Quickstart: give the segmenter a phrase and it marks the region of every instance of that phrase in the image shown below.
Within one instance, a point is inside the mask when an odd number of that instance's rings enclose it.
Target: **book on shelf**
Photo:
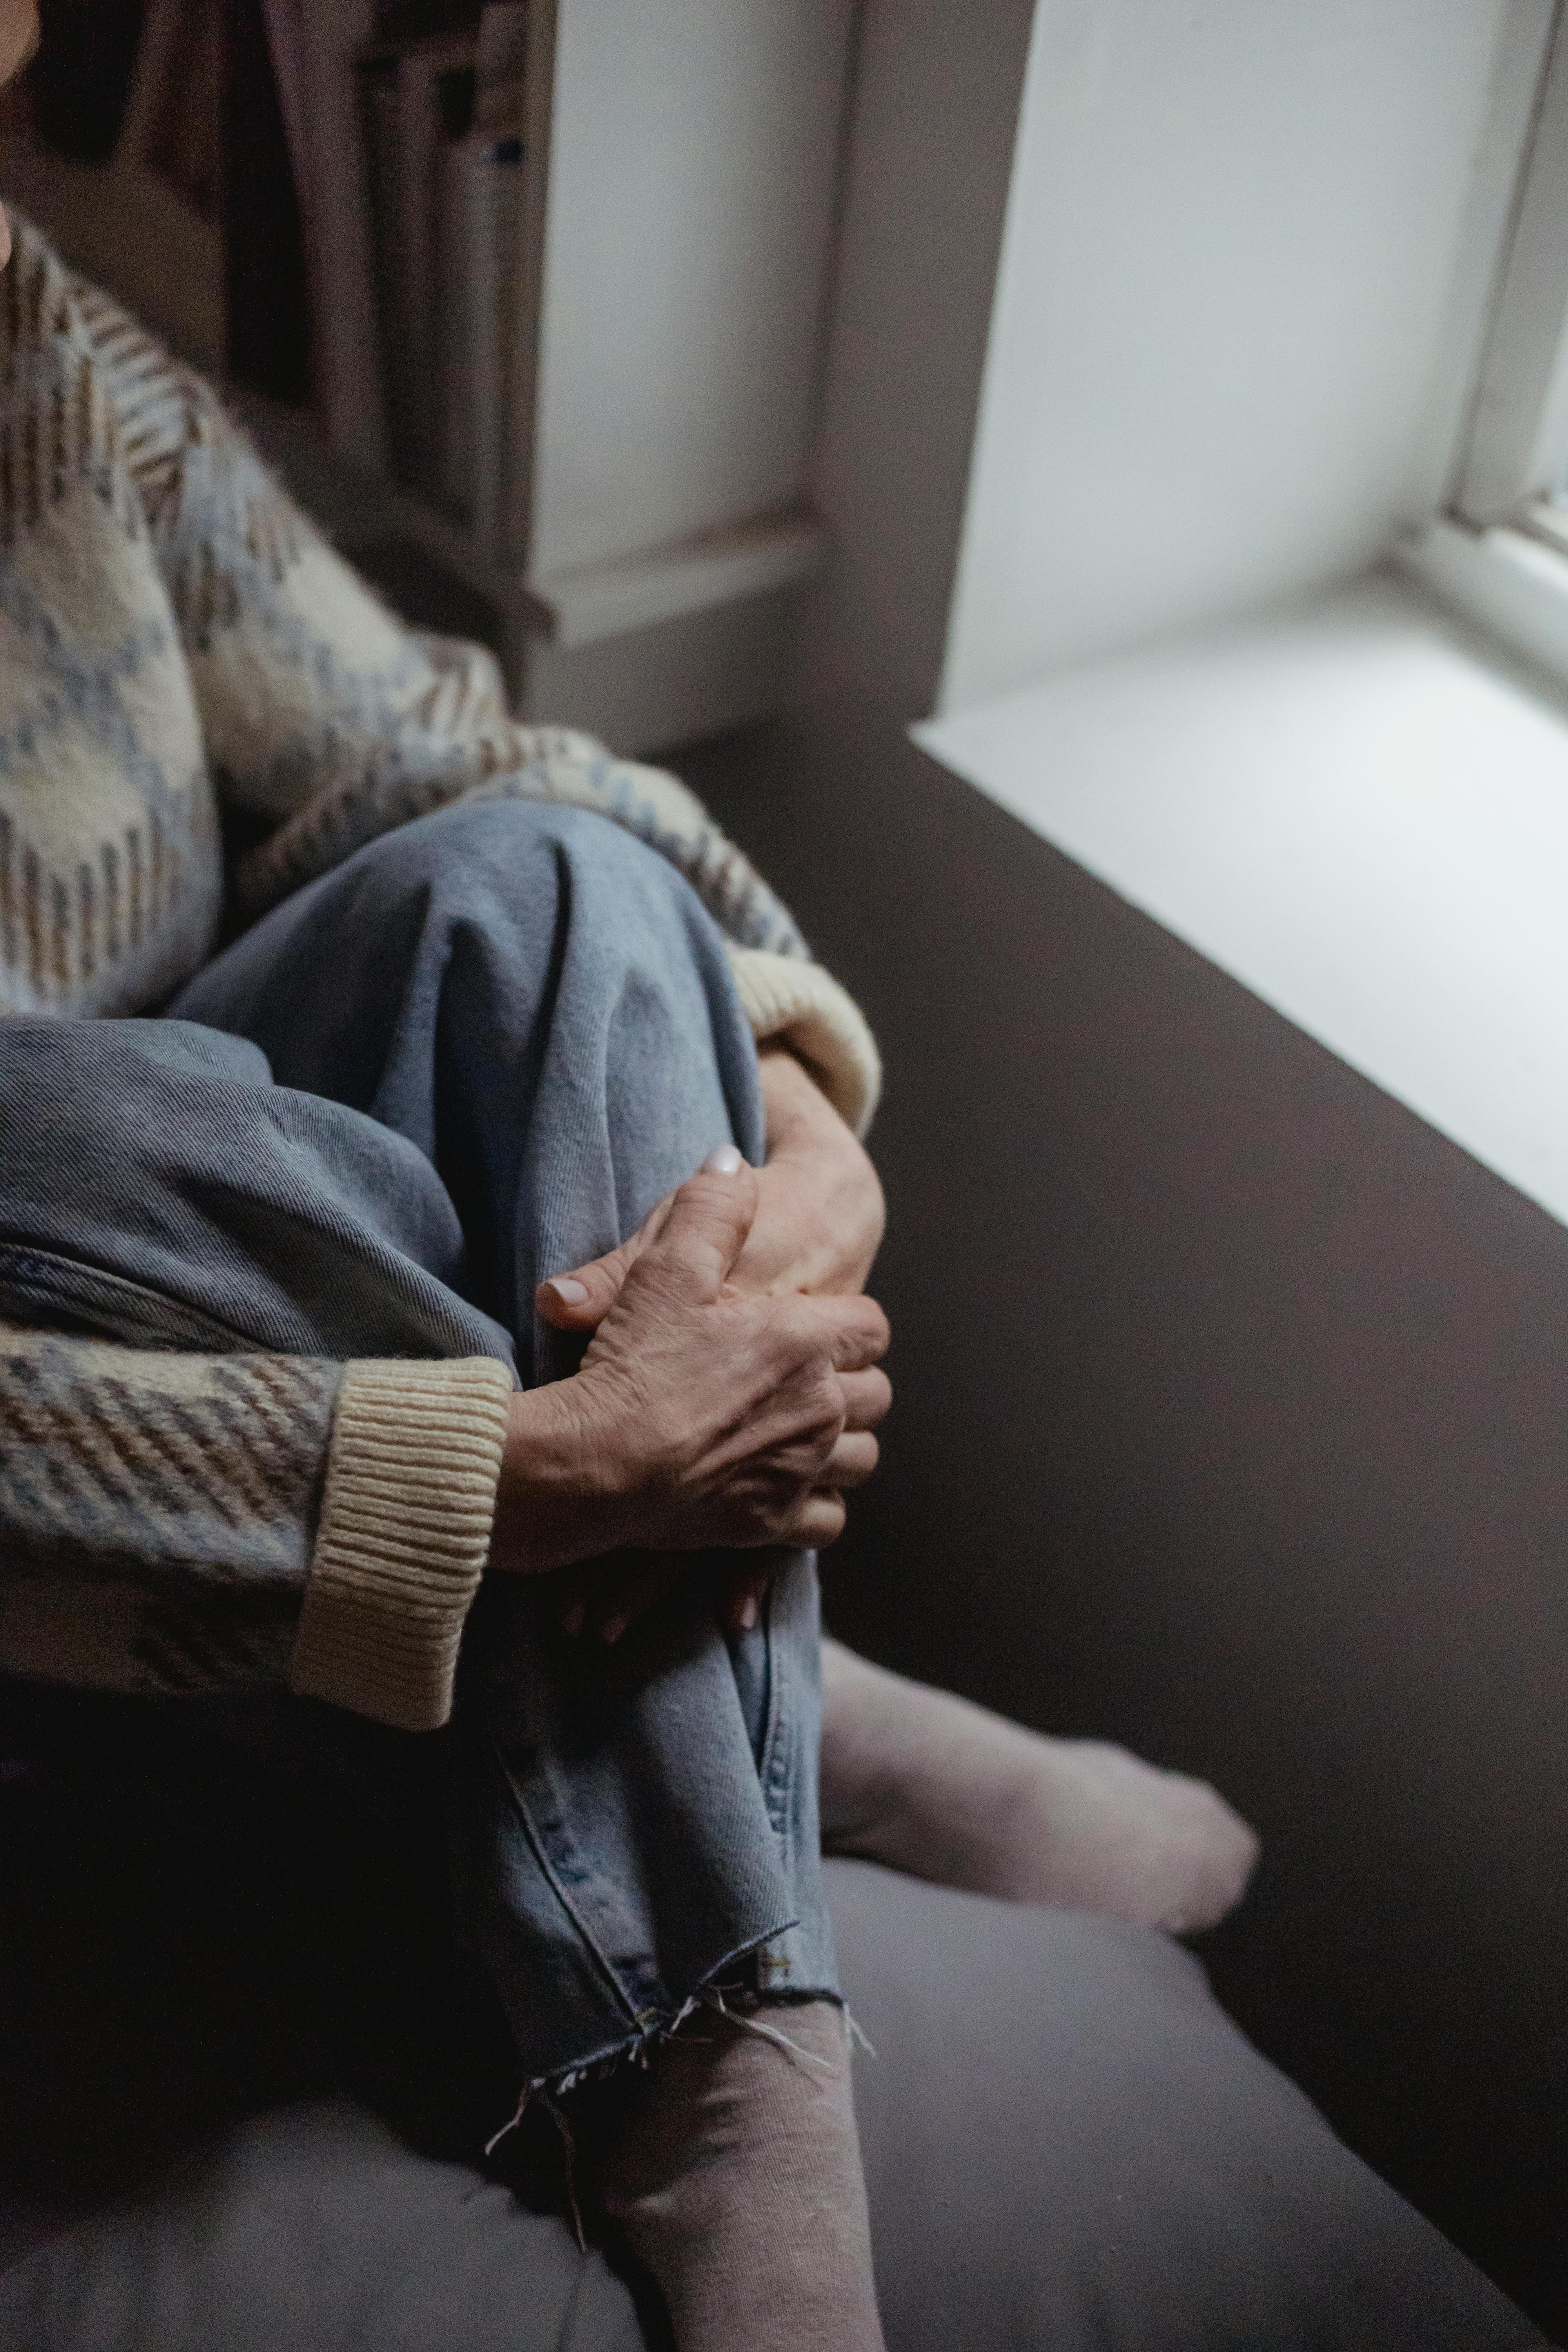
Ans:
[[[521,246],[525,6],[516,0],[484,7],[476,28],[465,34],[426,35],[374,47],[359,63],[385,410],[394,474],[408,487],[436,499],[464,520],[476,544],[489,554],[504,555],[510,468],[526,461],[510,383]]]
[[[465,131],[474,108],[474,41],[460,35],[428,37],[372,53],[358,67],[369,188],[384,411],[393,475],[409,488],[434,493],[443,487],[435,455],[438,435],[438,266],[437,221],[442,155],[448,140]]]
[[[261,0],[226,0],[215,112],[220,168],[215,169],[224,261],[226,373],[230,380],[296,406],[309,401],[311,389],[310,318],[304,225],[298,160],[290,147],[281,83],[270,42],[272,25]],[[186,153],[195,145],[188,134],[181,144]]]
[[[522,174],[521,139],[477,130],[443,150],[439,212],[442,266],[437,314],[440,341],[439,385],[443,410],[443,488],[447,499],[467,519],[477,544],[488,554],[503,555],[508,466],[511,458],[506,320],[511,260],[517,249]]]
[[[528,16],[527,0],[491,0],[481,10],[475,43],[475,128],[501,136],[521,135],[526,88]]]

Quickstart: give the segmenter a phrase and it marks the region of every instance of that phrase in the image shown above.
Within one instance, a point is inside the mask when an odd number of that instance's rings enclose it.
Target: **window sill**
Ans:
[[[1568,687],[1568,545],[1564,539],[1562,511],[1541,500],[1527,509],[1518,527],[1503,524],[1478,530],[1442,518],[1405,541],[1395,558],[1401,571],[1447,605],[1542,668],[1556,682]]]
[[[1480,639],[1404,578],[1379,574],[1283,614],[1210,630],[1058,675],[1024,692],[914,729],[920,745],[1556,1216],[1568,1223],[1568,709],[1510,673]]]

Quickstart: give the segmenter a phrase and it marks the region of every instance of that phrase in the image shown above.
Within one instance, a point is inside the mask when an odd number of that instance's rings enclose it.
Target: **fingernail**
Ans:
[[[617,1614],[607,1621],[601,1630],[601,1638],[606,1645],[612,1645],[618,1642],[627,1628],[629,1619],[624,1614]]]
[[[554,1291],[563,1303],[570,1307],[579,1306],[586,1301],[589,1296],[586,1286],[569,1276],[551,1277],[545,1286]]]
[[[702,1164],[705,1171],[729,1176],[738,1172],[742,1163],[742,1155],[733,1144],[723,1144],[711,1150]]]
[[[760,1604],[755,1595],[748,1594],[742,1604],[739,1613],[739,1621],[742,1631],[748,1632],[755,1628],[760,1616]]]
[[[585,1617],[585,1602],[579,1601],[570,1605],[562,1614],[560,1621],[561,1630],[569,1636],[575,1637],[581,1633]]]

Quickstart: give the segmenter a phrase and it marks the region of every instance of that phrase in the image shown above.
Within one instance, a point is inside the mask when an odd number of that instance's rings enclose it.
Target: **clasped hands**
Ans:
[[[655,1211],[632,1239],[599,1260],[540,1286],[538,1310],[554,1327],[593,1333],[577,1375],[513,1397],[489,1565],[524,1574],[564,1568],[557,1615],[564,1629],[615,1640],[688,1570],[694,1550],[826,1546],[842,1531],[845,1492],[870,1476],[892,1391],[879,1365],[889,1338],[882,1310],[859,1294],[882,1233],[882,1195],[868,1159],[800,1065],[778,1050],[761,1057],[769,1158],[754,1171],[726,1147]],[[731,1567],[718,1600],[737,1630],[754,1622],[771,1567],[763,1561]]]

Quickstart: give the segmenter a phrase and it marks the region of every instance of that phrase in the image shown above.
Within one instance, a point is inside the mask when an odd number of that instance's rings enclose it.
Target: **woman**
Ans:
[[[859,1295],[881,1232],[881,1194],[860,1144],[879,1081],[867,1028],[766,887],[673,779],[613,761],[585,737],[512,722],[486,656],[415,638],[380,607],[270,479],[213,396],[23,227],[0,297],[0,1021],[1,1667],[163,1698],[260,1690],[268,1746],[395,1779],[397,1745],[440,1732],[461,1924],[507,2011],[525,2101],[611,2077],[595,2199],[659,2281],[684,2352],[771,2338],[862,2352],[879,2342],[842,2015],[818,1872],[819,1637],[813,1550],[836,1538],[889,1404],[881,1312]],[[1215,1798],[1116,1756],[1047,1744],[830,1650],[824,1786],[841,1843],[955,1883],[1196,1926],[1240,1892],[1253,1844]],[[13,71],[31,40],[32,0],[0,0],[0,66]],[[241,935],[210,961],[223,912],[226,834]]]

